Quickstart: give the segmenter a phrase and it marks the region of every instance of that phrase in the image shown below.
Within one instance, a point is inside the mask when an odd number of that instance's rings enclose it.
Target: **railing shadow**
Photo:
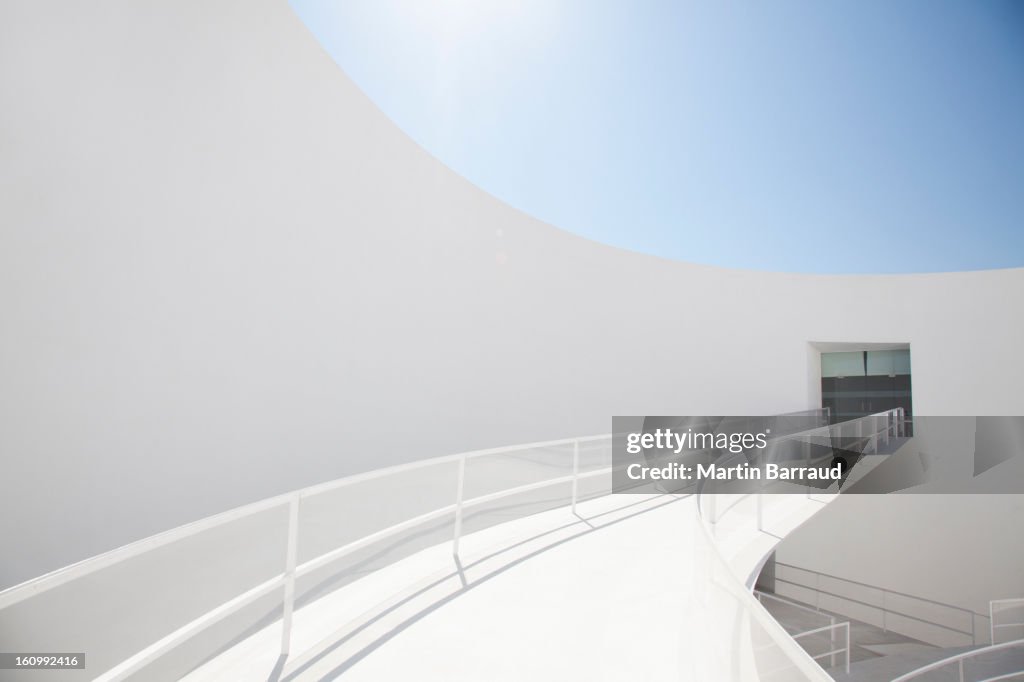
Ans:
[[[282,678],[283,682],[294,680],[311,666],[322,660],[371,625],[391,614],[414,599],[423,595],[457,575],[464,582],[461,590],[442,597],[393,626],[387,632],[352,654],[325,674],[323,679],[331,679],[342,674],[399,634],[468,590],[472,589],[541,554],[576,539],[615,525],[689,497],[667,493],[657,497],[669,497],[666,501],[595,526],[591,522],[650,501],[645,499],[581,519],[584,527],[569,537],[561,538],[516,558],[471,582],[467,582],[463,570],[479,566],[495,558],[538,540],[580,525],[579,521],[564,524],[531,536],[491,553],[478,557],[463,567],[457,556],[452,558],[457,569],[430,577],[430,582],[378,613],[357,627],[337,637],[329,646]]]

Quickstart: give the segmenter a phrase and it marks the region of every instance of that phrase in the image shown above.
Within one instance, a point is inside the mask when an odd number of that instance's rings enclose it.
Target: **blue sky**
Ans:
[[[905,0],[894,2],[608,2],[597,0],[292,0],[292,6],[341,67],[400,128],[449,166],[485,190],[525,212],[580,235],[633,250],[699,263],[777,271],[842,273],[970,270],[1024,265],[1024,2]]]

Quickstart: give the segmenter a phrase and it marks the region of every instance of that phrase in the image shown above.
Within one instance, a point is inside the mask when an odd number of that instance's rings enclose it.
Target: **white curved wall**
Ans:
[[[1024,269],[943,275],[832,277],[730,271],[642,256],[588,242],[523,215],[463,181],[400,133],[345,77],[281,0],[77,3],[18,0],[0,5],[0,311],[0,444],[7,484],[0,505],[0,544],[20,549],[0,565],[1,586],[180,523],[288,489],[395,462],[479,447],[608,430],[611,414],[774,413],[817,405],[815,359],[808,341],[908,342],[912,345],[915,411],[922,414],[1010,414],[1023,412],[1024,367],[1015,360],[1024,336],[1016,305],[1024,296]]]

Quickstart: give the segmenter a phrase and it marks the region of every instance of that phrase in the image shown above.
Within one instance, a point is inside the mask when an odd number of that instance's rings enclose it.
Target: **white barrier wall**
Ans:
[[[488,446],[608,431],[612,414],[780,413],[819,405],[814,341],[911,343],[915,411],[922,414],[1020,414],[1024,331],[1015,309],[1024,296],[1024,270],[913,276],[812,276],[725,270],[643,256],[583,240],[524,215],[467,183],[410,141],[355,88],[281,0],[80,3],[16,0],[0,5],[0,306],[0,439],[5,485],[0,504],[0,543],[9,550],[0,566],[0,587],[178,524],[292,488],[400,461]]]

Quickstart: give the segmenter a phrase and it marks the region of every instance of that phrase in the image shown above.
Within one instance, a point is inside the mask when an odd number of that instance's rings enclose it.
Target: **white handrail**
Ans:
[[[1015,604],[1024,607],[1024,598],[1011,598],[1005,599],[990,600],[989,605],[990,635],[990,643],[996,644],[996,629],[1001,628],[1018,628],[1024,626],[1024,620],[1008,623],[996,624],[996,605],[1009,604]]]
[[[112,682],[124,680],[198,632],[216,623],[256,600],[272,593],[284,584],[285,576],[281,574],[264,582],[188,623],[102,674],[95,678],[95,682]]]
[[[791,607],[834,620],[834,616],[830,614],[823,612],[819,609],[782,597],[776,594],[770,593],[755,589],[753,592],[760,602],[764,597]]]
[[[971,644],[977,644],[976,617],[987,618],[984,614],[977,613],[967,608],[878,586],[823,572],[777,561],[775,565],[815,575],[814,585],[776,576],[776,581],[814,592],[816,601],[820,595],[824,595],[879,611],[882,617],[883,629],[888,629],[886,625],[886,616],[890,614],[936,627],[960,635],[971,638]],[[971,621],[971,630],[969,631],[893,609],[886,606],[886,595],[892,595],[945,608],[970,617]],[[880,593],[881,605],[821,589],[820,578],[825,578],[869,589]]]
[[[964,678],[963,661],[976,656],[1005,649],[1024,646],[1024,639],[987,646],[967,652],[961,653],[921,667],[893,679],[892,682],[905,682],[928,672],[944,667],[949,664],[959,662],[959,670],[961,682]]]
[[[837,624],[837,620],[835,616],[811,607],[779,596],[774,594],[756,590],[753,591],[759,602],[763,604],[764,598],[786,605],[786,606],[807,612],[828,619],[830,627],[834,628]],[[831,652],[830,667],[835,667],[835,655],[842,652],[839,650],[835,650]],[[835,645],[835,629],[832,632],[832,644]],[[805,632],[798,635],[793,635],[793,639],[798,639]],[[817,659],[820,656],[812,656]],[[849,659],[849,652],[846,657]],[[846,664],[849,665],[848,659]]]
[[[832,636],[831,638],[834,643],[834,634],[837,629],[841,629],[845,631],[845,644],[844,648],[831,650],[820,654],[814,655],[809,654],[812,659],[816,660],[825,656],[832,656],[833,664],[835,654],[845,653],[845,670],[846,674],[850,674],[850,658],[851,648],[850,625],[849,621],[845,621],[840,623],[835,623],[822,627],[802,632],[791,636],[795,641],[803,637],[828,631]]]
[[[827,675],[815,659],[808,654],[757,601],[751,591],[740,581],[736,579],[717,549],[712,531],[707,526],[700,517],[700,501],[698,496],[698,523],[699,531],[713,548],[714,561],[732,578],[727,582],[715,584],[729,592],[739,603],[753,622],[757,624],[772,641],[775,647],[782,651],[790,663],[810,679],[827,679]],[[782,670],[766,673],[769,679]]]
[[[728,588],[741,603],[746,602],[746,611],[753,621],[757,623],[793,664],[806,675],[812,679],[825,674],[815,658],[808,654],[757,601],[752,592],[740,582],[720,586]],[[698,485],[696,504],[699,530],[715,548],[715,522],[709,522],[704,507],[706,497],[703,491],[703,480]],[[711,515],[714,516],[715,494],[707,500],[711,507]],[[716,549],[714,553],[719,563],[724,564],[724,560]]]
[[[422,524],[448,515],[459,510],[457,504],[451,504],[392,525],[339,547],[304,563],[296,569],[297,576],[302,577],[358,550]],[[462,509],[522,493],[572,481],[573,477],[565,476],[541,481],[483,495],[461,502]],[[580,474],[579,479],[610,473],[611,467]],[[457,555],[458,541],[462,534],[458,528],[453,539],[453,553]]]
[[[572,503],[575,508],[579,480],[610,473],[613,467],[579,473],[579,444],[611,439],[611,435],[599,435],[487,449],[423,460],[376,470],[316,485],[241,507],[150,537],[58,570],[0,592],[0,610],[68,582],[141,554],[239,519],[287,504],[289,510],[285,560],[285,572],[250,589],[196,618],[126,659],[96,678],[105,682],[124,680],[203,630],[258,599],[283,588],[281,655],[287,655],[291,648],[291,625],[294,606],[295,580],[365,547],[419,525],[455,513],[455,531],[453,539],[453,552],[457,557],[464,508],[560,484],[572,483]],[[455,503],[431,511],[392,525],[297,565],[298,514],[301,500],[357,483],[444,463],[455,461],[459,463]],[[572,474],[547,479],[481,495],[468,500],[464,500],[465,468],[468,459],[572,444],[573,448]]]
[[[1003,674],[993,677],[986,678],[977,682],[999,682],[1016,678],[1021,678],[1024,674],[1024,670],[1012,672]]]
[[[913,599],[926,602],[935,605],[945,607],[971,615],[975,615],[981,617],[985,617],[984,614],[978,614],[965,607],[958,606],[898,591],[880,587],[859,581],[842,577],[811,569],[807,569],[782,562],[776,562],[776,566],[781,566],[819,575],[826,578],[838,580],[881,591],[894,595]],[[808,589],[817,589],[809,586],[799,585]]]
[[[289,503],[295,495],[305,498],[346,486],[434,465],[490,455],[516,452],[528,449],[552,447],[611,439],[611,434],[599,435],[493,448],[431,458],[387,467],[349,476],[297,490],[246,505],[180,526],[83,560],[0,591],[0,610],[78,578],[155,549],[245,517]]]
[[[278,589],[284,588],[281,651],[286,655],[290,650],[290,624],[294,603],[294,580],[371,544],[433,519],[455,513],[455,533],[453,539],[453,551],[457,556],[463,508],[563,483],[572,483],[571,503],[574,509],[578,496],[579,479],[608,474],[613,467],[579,473],[579,452],[581,444],[609,440],[611,435],[605,434],[486,449],[411,462],[359,474],[312,486],[247,505],[158,534],[52,572],[0,592],[0,610],[66,583],[152,550],[234,521],[282,506],[288,505],[288,531],[285,554],[285,571],[207,612],[126,659],[99,677],[109,681],[124,679],[214,623]],[[303,499],[359,483],[449,462],[459,462],[455,502],[393,525],[311,559],[300,565],[297,560],[298,511]],[[557,477],[485,494],[468,500],[463,499],[466,461],[471,458],[572,445],[573,463],[571,475]]]
[[[300,496],[296,494],[289,504],[289,518],[287,536],[284,582],[284,596],[283,603],[281,652],[283,656],[290,652],[297,563],[297,549]]]
[[[890,434],[898,437],[902,435],[905,416],[903,408],[897,408],[842,423],[847,425],[853,422],[858,422],[858,429],[865,420],[885,417],[885,426],[867,438],[872,440],[877,453],[878,436],[885,432],[887,442]],[[716,536],[717,523],[720,519],[715,510],[715,494],[711,493],[709,513],[705,513],[704,501],[707,495],[704,491],[704,481],[698,483],[697,507],[701,528],[713,538]],[[845,669],[848,675],[850,668],[850,654],[851,650],[849,621],[843,623],[829,625],[824,628],[800,633],[800,637],[824,630],[834,631],[845,626],[846,645],[844,649],[838,649],[816,656],[806,655],[817,665],[816,658],[846,652]],[[820,435],[829,437],[837,425],[828,425],[792,434],[786,434],[772,440],[777,442]],[[762,490],[741,495],[741,499],[746,499],[753,495],[757,495],[758,507],[756,518],[757,530],[762,531],[762,513],[761,504]],[[754,613],[763,612],[769,621],[784,633],[781,627],[762,607]],[[735,503],[726,508],[725,512],[734,507]],[[705,521],[710,527],[709,531],[706,526]],[[753,595],[747,592],[752,600]],[[768,632],[775,632],[769,628]],[[797,637],[792,638],[795,643]]]
[[[830,437],[835,429],[841,425],[849,426],[856,423],[859,430],[865,420],[872,420],[882,417],[886,418],[885,426],[867,436],[862,436],[861,440],[873,441],[877,453],[877,437],[883,433],[894,432],[898,434],[903,432],[903,424],[905,420],[905,413],[903,408],[896,408],[886,411],[862,417],[838,424],[830,424],[794,433],[781,435],[776,438],[769,439],[768,443],[775,443],[819,436]],[[757,491],[742,494],[720,513],[716,513],[714,506],[715,499],[713,493],[710,500],[712,505],[712,514],[703,514],[704,486],[705,481],[701,481],[699,485],[698,498],[698,507],[701,512],[701,517],[711,522],[713,533],[719,520],[724,514],[744,500],[756,494],[759,505],[763,492]],[[761,511],[759,507],[758,512],[758,530],[761,530]]]
[[[107,682],[114,682],[122,680],[216,622],[281,586],[292,586],[290,593],[286,591],[285,612],[287,618],[283,619],[282,638],[282,656],[290,652],[291,613],[294,597],[294,580],[304,576],[360,549],[431,520],[444,517],[456,510],[456,505],[452,504],[393,525],[328,552],[293,568],[290,572],[273,579],[195,619],[174,632],[122,662],[116,667],[99,678]],[[571,481],[573,477],[567,476],[525,485],[477,497],[463,502],[463,506],[476,505],[548,486]],[[611,467],[582,474],[580,478],[610,473]],[[293,537],[289,535],[289,553],[292,548]],[[454,540],[457,548],[458,535]]]
[[[291,498],[292,493],[277,496],[190,523],[143,539],[93,557],[86,559],[0,591],[0,610],[47,591],[73,580],[155,549],[233,521],[286,504]]]

